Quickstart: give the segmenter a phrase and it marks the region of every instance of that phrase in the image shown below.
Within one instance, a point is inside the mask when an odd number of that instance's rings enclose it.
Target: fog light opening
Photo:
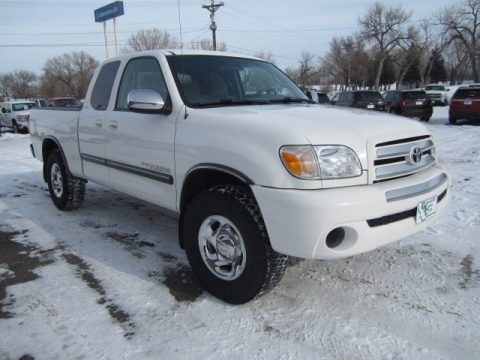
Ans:
[[[326,244],[328,248],[333,249],[341,245],[345,238],[345,231],[343,228],[339,227],[340,228],[336,228],[329,233],[326,238]]]

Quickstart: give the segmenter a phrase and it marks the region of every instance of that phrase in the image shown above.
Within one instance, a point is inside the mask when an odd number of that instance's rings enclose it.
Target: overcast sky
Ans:
[[[359,0],[296,0],[292,1],[254,0],[224,0],[225,5],[217,11],[216,20],[218,28],[216,41],[224,41],[230,51],[252,54],[259,51],[272,52],[279,67],[297,66],[301,52],[306,50],[320,56],[324,55],[333,36],[347,36],[358,30],[358,17],[364,14],[375,1]],[[105,59],[102,25],[94,22],[94,10],[113,1],[77,0],[0,0],[0,73],[21,69],[28,69],[39,74],[46,60],[51,57],[74,51],[85,51],[100,61]],[[178,5],[176,0],[124,0],[125,15],[117,18],[117,30],[119,43],[125,46],[127,38],[138,30],[156,27],[180,37]],[[211,37],[209,13],[200,5],[209,4],[210,0],[179,0],[184,43]],[[413,11],[412,22],[429,17],[439,11],[439,6],[454,4],[453,0],[442,1],[434,0],[383,0],[384,5],[393,6],[400,4],[407,10]],[[110,55],[114,54],[113,26],[110,20],[107,28],[110,45]]]

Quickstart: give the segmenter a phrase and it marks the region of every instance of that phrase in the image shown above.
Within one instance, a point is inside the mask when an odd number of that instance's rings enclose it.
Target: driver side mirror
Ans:
[[[129,92],[127,98],[127,106],[131,111],[153,113],[159,113],[165,110],[165,102],[162,96],[154,90],[150,89],[134,89]]]
[[[5,113],[3,114],[7,113],[6,107],[5,109],[4,107],[1,109],[2,113]]]

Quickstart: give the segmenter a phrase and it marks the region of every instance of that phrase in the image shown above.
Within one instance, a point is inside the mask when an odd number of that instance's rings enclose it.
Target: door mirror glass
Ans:
[[[128,108],[132,111],[143,112],[158,112],[162,110],[165,106],[165,102],[163,98],[159,93],[154,90],[150,89],[134,89],[129,92],[127,98],[127,104]]]

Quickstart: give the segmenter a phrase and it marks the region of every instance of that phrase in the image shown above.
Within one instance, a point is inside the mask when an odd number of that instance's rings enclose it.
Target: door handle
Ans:
[[[96,127],[101,128],[103,125],[103,121],[99,119],[98,118],[95,122]]]
[[[115,131],[118,127],[118,122],[116,121],[111,121],[109,125],[109,126],[111,129],[115,129]]]

